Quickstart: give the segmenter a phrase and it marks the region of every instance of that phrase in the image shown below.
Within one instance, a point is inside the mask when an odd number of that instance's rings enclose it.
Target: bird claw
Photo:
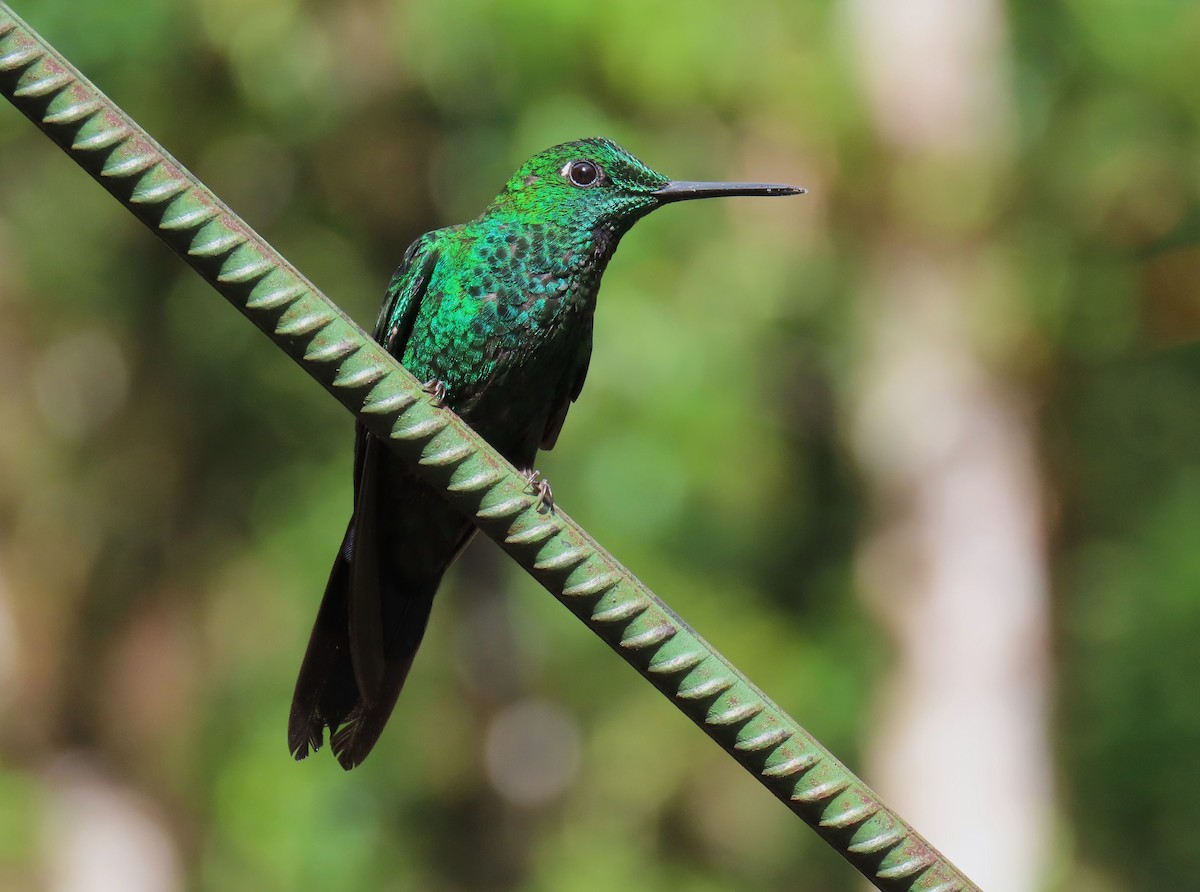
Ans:
[[[523,471],[523,475],[528,484],[537,495],[538,499],[537,503],[539,512],[544,509],[551,512],[554,510],[554,502],[552,490],[548,480],[544,479],[539,470],[530,468]]]
[[[422,384],[422,389],[431,396],[435,407],[440,408],[445,406],[446,402],[447,389],[445,384],[438,379],[434,378],[427,381]]]

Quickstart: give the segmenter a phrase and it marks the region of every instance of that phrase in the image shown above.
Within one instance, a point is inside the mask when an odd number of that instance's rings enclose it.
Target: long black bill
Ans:
[[[677,181],[673,181],[653,193],[661,203],[724,196],[781,196],[803,194],[808,190],[799,187],[783,184],[738,183]]]

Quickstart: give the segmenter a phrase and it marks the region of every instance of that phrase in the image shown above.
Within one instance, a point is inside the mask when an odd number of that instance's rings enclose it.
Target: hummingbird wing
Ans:
[[[382,588],[379,580],[380,552],[378,513],[382,454],[385,447],[360,424],[356,428],[354,471],[354,511],[331,572],[298,677],[289,720],[289,747],[297,759],[322,746],[326,726],[333,730],[371,706],[387,672],[383,624]],[[390,354],[401,357],[438,257],[433,233],[424,236],[411,245],[389,285],[374,335]]]
[[[540,440],[540,449],[549,450],[553,448],[561,431],[571,404],[578,399],[584,385],[589,365],[592,348],[592,324],[589,318],[576,361],[553,396],[549,415]]]
[[[354,506],[348,613],[350,654],[359,690],[365,703],[370,706],[385,674],[385,648],[382,618],[378,509],[381,489],[380,463],[384,445],[360,424],[356,428],[354,471]],[[373,336],[389,353],[399,359],[403,354],[422,300],[425,296],[438,255],[431,236],[424,236],[410,246],[389,285]]]

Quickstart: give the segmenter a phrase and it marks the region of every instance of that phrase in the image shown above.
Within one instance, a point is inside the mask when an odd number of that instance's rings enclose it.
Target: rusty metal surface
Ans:
[[[410,462],[549,591],[880,889],[943,892],[978,889],[846,768],[560,510],[546,511],[524,478],[449,410],[435,406],[416,380],[296,270],[14,14],[0,2],[0,91],[67,153],[398,454]]]

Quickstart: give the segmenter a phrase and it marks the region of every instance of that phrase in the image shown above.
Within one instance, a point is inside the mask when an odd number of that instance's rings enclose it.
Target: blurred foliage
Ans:
[[[1200,853],[1187,829],[1200,821],[1200,707],[1190,686],[1200,614],[1200,418],[1190,403],[1200,385],[1200,97],[1194,78],[1200,7],[1161,0],[1133,7],[1112,0],[1010,5],[1018,158],[988,214],[962,209],[970,194],[929,170],[930,193],[896,192],[866,119],[837,5],[767,1],[584,4],[547,0],[305,3],[300,0],[130,0],[116,5],[23,0],[16,10],[358,320],[369,326],[390,271],[416,234],[475,214],[525,156],[561,140],[602,133],[679,178],[795,180],[814,188],[803,203],[733,202],[666,210],[637,225],[606,275],[587,390],[543,467],[571,514],[852,767],[886,652],[854,596],[854,544],[868,507],[844,440],[865,232],[898,196],[928,203],[926,226],[965,226],[1011,265],[1014,299],[991,311],[1010,346],[995,362],[1038,405],[1048,494],[1053,503],[1064,852],[1114,888],[1169,887],[1200,872]],[[150,800],[181,850],[191,889],[852,889],[857,881],[837,858],[486,542],[474,547],[444,585],[422,653],[380,748],[348,776],[325,754],[298,766],[287,757],[284,730],[294,675],[349,505],[351,419],[19,116],[0,109],[0,416],[0,886],[31,887],[41,856],[36,827],[61,754],[81,751]],[[519,783],[529,751],[546,771]]]

